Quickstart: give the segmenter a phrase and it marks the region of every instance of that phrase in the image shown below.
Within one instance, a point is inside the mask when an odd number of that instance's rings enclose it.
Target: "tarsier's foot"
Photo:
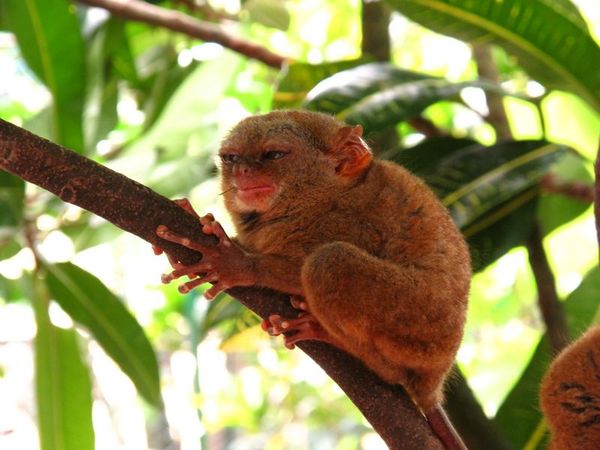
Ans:
[[[293,307],[301,311],[297,318],[284,318],[277,314],[271,315],[261,323],[261,327],[272,336],[284,335],[284,345],[289,349],[294,349],[296,343],[306,340],[317,340],[329,343],[335,345],[331,337],[309,311],[307,302],[301,297],[291,296],[291,302]]]

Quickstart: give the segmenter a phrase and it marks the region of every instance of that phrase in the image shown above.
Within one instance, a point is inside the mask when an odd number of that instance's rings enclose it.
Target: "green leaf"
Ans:
[[[148,402],[157,407],[161,406],[158,366],[155,353],[142,328],[117,297],[108,290],[100,280],[73,264],[65,263],[46,266],[48,287],[53,299],[78,323],[86,327],[106,352],[135,384],[139,392]]]
[[[596,110],[600,111],[600,71],[590,69],[590,62],[600,61],[600,49],[587,29],[581,17],[568,1],[536,0],[483,0],[475,1],[453,0],[388,0],[389,5],[412,20],[436,31],[473,43],[494,43],[503,47],[518,58],[520,64],[535,78],[551,87],[572,91],[587,100]]]
[[[460,92],[467,87],[474,87],[502,94],[503,92],[498,86],[478,81],[471,81],[456,83],[427,75],[398,68],[388,63],[371,63],[340,72],[322,81],[308,93],[304,106],[308,109],[331,113],[347,123],[363,125],[367,131],[374,131],[394,126],[399,122],[406,120],[419,114],[429,106],[443,100],[459,99]]]
[[[2,227],[16,227],[21,223],[23,211],[25,184],[23,180],[13,175],[0,170],[0,239],[2,236]]]
[[[50,323],[47,310],[47,303],[37,297],[35,304],[37,331],[35,342],[35,376],[40,442],[40,450],[94,450],[94,432],[92,424],[92,388],[89,371],[82,358],[75,331],[57,328]]]
[[[13,256],[19,252],[22,248],[19,242],[15,239],[9,236],[3,236],[6,229],[0,229],[0,260],[7,259]]]
[[[521,244],[528,235],[535,217],[539,193],[538,184],[542,177],[551,170],[555,163],[574,153],[565,147],[541,141],[514,141],[501,143],[487,147],[470,140],[445,137],[426,140],[413,148],[397,151],[387,157],[423,178],[442,200],[468,241],[471,253],[473,270],[479,271],[512,248]],[[565,222],[574,216],[564,216]]]
[[[478,221],[485,219],[485,215],[502,204],[513,199],[533,186],[537,185],[554,162],[567,153],[567,147],[542,141],[510,141],[496,144],[490,147],[475,143],[457,149],[440,158],[439,154],[440,150],[434,146],[423,147],[419,146],[399,152],[394,160],[420,175],[441,199],[443,204],[447,207],[458,226],[464,229]],[[436,161],[415,171],[412,167],[417,161]]]
[[[542,418],[538,401],[541,380],[547,369],[551,359],[551,353],[547,338],[545,336],[540,342],[521,378],[508,395],[496,414],[495,421],[516,448],[523,448],[537,428]],[[599,268],[594,268],[586,276],[578,288],[570,294],[565,302],[565,309],[567,316],[567,324],[572,336],[575,338],[591,325],[592,321],[600,312],[600,306],[597,300],[600,296],[600,272]]]
[[[309,91],[319,82],[339,72],[364,63],[364,59],[355,60],[341,61],[316,65],[307,63],[292,63],[284,69],[282,78],[280,80],[276,91],[273,97],[273,105],[274,109],[286,109],[299,107],[305,99]]]
[[[66,0],[6,0],[4,6],[8,25],[15,35],[24,58],[29,66],[47,87],[53,96],[53,103],[51,119],[53,140],[77,151],[83,151],[84,145],[82,119],[85,94],[85,50],[74,5]]]
[[[244,3],[244,8],[249,14],[251,20],[266,26],[278,29],[285,32],[289,27],[290,23],[290,15],[282,0],[249,0]]]
[[[486,213],[480,220],[476,221],[470,226],[462,230],[466,238],[470,249],[473,271],[477,272],[483,269],[513,248],[522,245],[530,234],[536,215],[536,207],[539,201],[539,189],[535,186],[516,195],[511,199]]]
[[[0,274],[0,298],[7,302],[17,301],[25,299],[27,297],[24,292],[23,285],[27,285],[26,276],[16,280],[9,279],[4,277]]]

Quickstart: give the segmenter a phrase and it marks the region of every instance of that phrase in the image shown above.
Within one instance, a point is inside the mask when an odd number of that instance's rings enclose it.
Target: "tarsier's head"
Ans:
[[[253,211],[264,212],[280,201],[305,193],[311,194],[305,191],[346,185],[362,173],[369,165],[372,159],[372,153],[361,137],[362,126],[348,126],[328,115],[302,111],[276,111],[268,114],[248,118],[239,123],[223,141],[219,154],[221,162],[221,175],[226,204],[230,210],[241,213]]]

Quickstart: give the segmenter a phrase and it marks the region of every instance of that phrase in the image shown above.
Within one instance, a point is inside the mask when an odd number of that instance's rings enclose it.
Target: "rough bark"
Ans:
[[[164,224],[175,231],[188,237],[214,243],[212,238],[201,233],[196,219],[171,201],[140,184],[76,153],[32,134],[10,123],[0,120],[0,168],[53,193],[65,201],[79,206],[104,218],[120,228],[170,252],[186,264],[197,262],[202,256],[198,253],[156,237],[155,231],[158,224]],[[400,385],[388,385],[353,357],[329,345],[317,342],[306,342],[298,346],[320,365],[351,399],[391,449],[416,450],[444,448]],[[232,296],[261,317],[274,313],[289,315],[294,313],[285,295],[271,291],[257,288],[236,288],[229,291]]]

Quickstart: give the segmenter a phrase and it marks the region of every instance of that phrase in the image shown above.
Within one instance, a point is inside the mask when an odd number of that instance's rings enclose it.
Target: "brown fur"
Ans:
[[[588,331],[578,340],[562,351],[552,364],[542,383],[541,392],[541,405],[547,420],[552,436],[550,448],[554,450],[600,450],[600,326],[596,326]]]
[[[223,164],[222,182],[226,205],[237,227],[237,241],[250,255],[261,255],[254,260],[255,284],[305,296],[312,314],[337,344],[360,359],[388,382],[403,384],[425,412],[441,401],[443,381],[453,361],[462,336],[471,271],[467,246],[446,210],[426,185],[403,168],[390,162],[371,161],[360,146],[366,146],[355,130],[327,115],[296,111],[280,111],[243,120],[223,142],[221,154],[241,155],[252,179],[277,183],[277,191],[272,197],[258,202],[256,209],[247,207],[237,199],[235,167]],[[286,151],[286,157],[276,161],[260,161],[261,154],[272,149]]]

